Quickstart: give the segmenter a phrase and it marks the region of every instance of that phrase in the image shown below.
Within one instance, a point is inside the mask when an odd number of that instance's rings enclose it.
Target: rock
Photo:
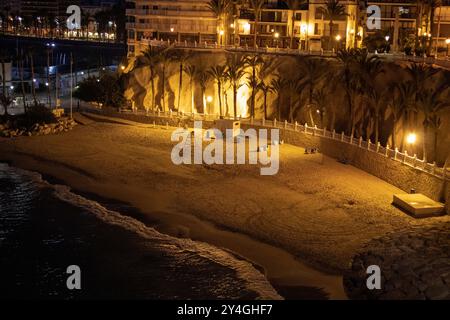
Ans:
[[[425,290],[425,294],[428,299],[438,300],[446,298],[449,293],[450,295],[449,289],[448,287],[442,284],[443,285],[435,285],[430,287]]]

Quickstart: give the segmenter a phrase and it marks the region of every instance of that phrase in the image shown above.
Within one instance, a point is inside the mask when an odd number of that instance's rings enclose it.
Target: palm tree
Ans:
[[[347,132],[348,135],[352,131],[353,125],[354,103],[354,96],[356,93],[355,87],[353,85],[355,79],[354,66],[355,58],[357,50],[355,49],[351,49],[349,50],[339,50],[337,53],[337,58],[341,64],[341,69],[338,73],[337,77],[338,81],[342,83],[344,87],[345,91],[345,96],[347,101],[348,113],[351,121],[348,121]]]
[[[259,19],[260,14],[265,3],[265,0],[249,0],[249,2],[253,11],[255,19],[254,24],[254,34],[253,47],[256,48],[257,46],[257,35]]]
[[[290,45],[290,48],[293,48],[294,36],[295,19],[295,15],[296,11],[300,9],[300,7],[307,1],[305,0],[289,0],[285,1],[288,7],[292,12],[291,23]]]
[[[291,79],[286,82],[286,88],[289,94],[289,121],[292,123],[296,117],[296,113],[298,109],[298,106],[296,107],[297,102],[296,99],[299,95],[301,98],[301,94],[304,88],[304,84],[301,80],[297,79]]]
[[[221,118],[223,116],[222,103],[222,87],[223,83],[226,79],[227,74],[225,65],[217,65],[212,67],[211,67],[209,71],[208,72],[212,78],[216,81],[218,93],[219,106],[219,110],[220,116]]]
[[[277,103],[276,108],[278,115],[278,120],[282,121],[281,120],[281,113],[282,115],[281,108],[281,95],[283,92],[285,88],[286,82],[287,81],[278,75],[270,81],[270,87],[271,87],[273,94],[274,92],[277,96]]]
[[[179,62],[179,78],[178,93],[177,110],[181,109],[180,108],[181,95],[183,84],[183,70],[185,70],[184,65],[191,57],[192,56],[190,51],[181,50],[177,50],[174,54],[174,59],[178,64]]]
[[[413,102],[412,98],[415,92],[414,87],[411,81],[406,82],[395,82],[390,86],[389,91],[392,92],[391,98],[388,103],[388,107],[392,114],[393,119],[392,138],[392,146],[394,150],[397,146],[396,139],[398,125],[401,120],[406,118],[406,114]]]
[[[379,141],[379,135],[380,119],[384,118],[387,97],[389,92],[387,89],[383,90],[377,89],[373,84],[368,87],[367,94],[366,92],[369,102],[369,106],[372,116],[374,125],[375,137],[374,143],[377,144]],[[367,134],[367,138],[369,138],[370,134]]]
[[[450,107],[450,101],[447,99],[442,97],[442,92],[439,92],[432,89],[427,89],[418,93],[418,106],[419,110],[423,113],[424,117],[423,126],[423,157],[424,161],[427,161],[427,150],[426,143],[428,135],[428,131],[430,127],[434,127],[434,148],[433,153],[435,154],[437,147],[437,132],[439,128],[440,124],[439,113],[443,110]]]
[[[25,87],[24,76],[24,72],[25,56],[23,52],[23,50],[22,49],[18,55],[18,59],[19,73],[21,84],[22,95],[24,111],[27,112],[26,97]]]
[[[416,105],[419,103],[419,98],[418,94],[425,90],[427,84],[432,78],[439,70],[425,63],[413,63],[407,66],[406,71],[413,84],[415,93],[413,97]],[[408,114],[408,123],[410,127],[418,127],[418,114],[416,108],[411,108]]]
[[[52,52],[52,49],[50,48],[46,50],[47,56],[47,68],[46,72],[47,78],[47,90],[49,107],[51,108],[51,90],[50,71],[50,56]]]
[[[328,121],[330,131],[334,130],[334,126],[336,114],[334,104],[330,101],[329,97],[329,93],[325,85],[319,89],[314,92],[312,101],[314,106],[318,111],[320,118],[320,125],[323,129],[326,127],[324,123],[324,115],[327,111],[327,109],[330,109],[332,117]]]
[[[150,46],[138,56],[135,62],[134,68],[148,67],[150,70],[150,76],[152,95],[152,110],[155,110],[155,103],[156,99],[155,84],[154,80],[156,75],[156,69],[159,63],[160,54],[163,49],[159,47]]]
[[[227,17],[231,10],[233,4],[231,0],[210,0],[207,6],[215,15],[217,19],[218,32],[217,35],[217,43],[221,44],[220,43],[220,36],[221,38],[220,32],[223,31],[223,36],[225,40],[226,38],[226,32],[227,28],[225,28],[225,24]]]
[[[312,113],[313,97],[314,92],[316,87],[320,82],[326,76],[328,68],[328,63],[322,59],[314,58],[309,58],[301,57],[297,59],[297,61],[299,67],[300,79],[303,83],[303,85],[309,89],[308,94],[308,105],[307,105],[309,117],[313,127],[315,125],[314,120]]]
[[[232,86],[233,90],[233,99],[234,117],[237,118],[237,91],[241,85],[240,82],[241,78],[245,75],[244,64],[245,66],[245,60],[243,56],[236,54],[230,54],[227,59],[227,66],[226,77],[230,82]]]
[[[3,96],[6,96],[6,63],[9,59],[9,56],[6,50],[2,49],[0,52],[0,60],[2,71],[2,92]]]
[[[342,5],[339,0],[326,0],[325,4],[317,9],[319,13],[323,15],[325,19],[325,20],[329,20],[330,37],[329,38],[329,49],[330,51],[332,47],[333,29],[334,28],[333,24],[335,20],[339,20],[344,17],[348,15],[346,12],[346,8],[345,5]]]
[[[206,103],[206,99],[205,94],[208,82],[209,82],[210,78],[210,74],[204,70],[197,70],[197,72],[196,77],[198,82],[201,89],[201,92],[203,104],[203,108],[202,112],[205,113],[207,104]],[[210,110],[206,111],[209,112],[209,111]]]
[[[263,57],[259,54],[251,54],[245,57],[245,66],[251,68],[251,72],[249,72],[248,83],[248,84],[251,89],[251,97],[250,112],[250,116],[253,117],[255,116],[255,105],[256,93],[259,81],[257,75],[258,68],[264,61]]]
[[[166,95],[166,80],[167,76],[166,72],[168,67],[173,60],[174,58],[172,47],[166,47],[165,49],[160,52],[159,58],[159,62],[161,69],[161,88],[162,108],[162,112],[166,111],[166,105],[165,101]]]
[[[258,84],[258,88],[263,92],[263,109],[264,119],[267,119],[267,97],[268,93],[272,92],[272,88],[269,84],[268,86],[263,80]]]
[[[189,84],[191,95],[191,113],[194,113],[194,91],[193,86],[194,82],[197,72],[196,66],[191,64],[184,67],[184,72],[188,75],[189,79],[190,79]]]

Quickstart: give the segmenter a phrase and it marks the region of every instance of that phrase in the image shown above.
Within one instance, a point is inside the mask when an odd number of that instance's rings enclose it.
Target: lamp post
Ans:
[[[337,49],[339,49],[340,45],[341,36],[340,35],[336,35],[335,39],[337,43]]]
[[[276,47],[278,47],[278,43],[279,33],[277,32],[275,32],[273,36],[274,36],[275,40]]]
[[[450,38],[447,38],[445,41],[447,48],[447,53],[446,55],[448,58],[449,54],[449,50],[450,42]]]
[[[391,36],[387,35],[385,36],[386,44],[385,53],[388,53],[388,49],[390,37]]]

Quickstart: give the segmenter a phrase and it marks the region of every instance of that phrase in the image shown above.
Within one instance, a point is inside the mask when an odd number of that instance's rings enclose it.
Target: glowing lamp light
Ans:
[[[220,36],[223,36],[224,35],[224,31],[222,30],[220,30],[219,33]]]
[[[121,68],[121,70],[125,70],[125,66],[122,65]]]
[[[275,38],[279,38],[279,33],[277,32],[275,32],[274,35]]]
[[[386,37],[385,35],[385,40],[388,42],[390,38],[390,37],[388,34]]]
[[[417,137],[415,133],[412,133],[408,134],[408,135],[406,139],[406,142],[409,144],[414,144],[416,141]]]
[[[445,42],[448,46],[450,43],[450,38],[447,38],[445,41]]]
[[[13,90],[14,90],[14,86],[10,86],[10,89]]]
[[[339,35],[338,35],[334,38],[338,41],[342,40],[341,39],[341,36]]]
[[[230,28],[234,28],[235,27],[234,23],[231,23],[230,26]]]
[[[211,103],[213,100],[212,96],[207,96],[206,101],[209,103]]]
[[[251,27],[249,23],[248,22],[243,25],[244,31],[247,35],[250,31]]]
[[[170,32],[174,32],[174,28],[172,26],[170,29]]]

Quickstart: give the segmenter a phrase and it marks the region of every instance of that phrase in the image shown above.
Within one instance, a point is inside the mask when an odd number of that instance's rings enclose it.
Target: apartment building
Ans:
[[[127,16],[128,44],[128,50],[129,54],[139,53],[143,49],[141,40],[148,39],[168,40],[181,42],[198,43],[216,41],[218,32],[217,27],[217,19],[214,14],[207,6],[208,0],[168,0],[162,1],[156,0],[138,0],[134,1],[128,1],[126,12]]]
[[[143,0],[129,1],[127,12],[129,43],[129,53],[134,54],[142,49],[141,39],[161,39],[201,44],[205,42],[223,45],[253,46],[255,30],[257,34],[257,47],[275,47],[317,51],[322,49],[329,50],[347,47],[361,47],[364,38],[381,31],[387,35],[393,51],[397,51],[404,46],[406,41],[414,41],[416,33],[433,37],[435,46],[441,50],[448,44],[450,35],[450,0],[443,0],[443,6],[437,9],[434,16],[433,28],[425,19],[419,19],[418,8],[415,0],[341,0],[340,3],[345,6],[345,15],[334,19],[331,29],[329,19],[318,9],[325,6],[326,0],[310,0],[295,10],[288,7],[286,1],[267,0],[257,19],[252,9],[245,6],[235,6],[227,21],[219,21],[207,6],[208,1],[178,0],[157,1]],[[381,15],[381,25],[379,30],[367,28],[368,6],[377,6]]]

